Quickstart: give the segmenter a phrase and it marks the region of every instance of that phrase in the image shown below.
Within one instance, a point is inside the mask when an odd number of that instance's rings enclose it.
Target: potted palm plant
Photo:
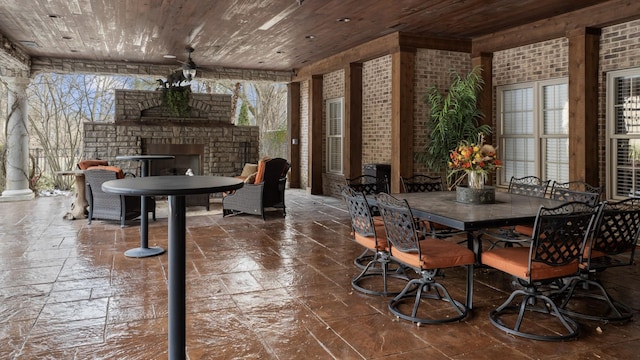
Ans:
[[[435,173],[442,173],[447,171],[451,152],[464,142],[471,143],[478,139],[479,134],[486,135],[491,134],[491,126],[479,122],[484,116],[477,106],[477,98],[483,84],[479,65],[464,76],[453,70],[451,72],[451,84],[447,90],[442,91],[435,85],[428,87],[424,99],[429,109],[429,115],[426,130],[427,142],[422,151],[416,153],[416,160],[424,163],[429,170]],[[460,177],[467,174],[456,172],[452,175],[447,177],[447,186],[450,190],[461,181]]]

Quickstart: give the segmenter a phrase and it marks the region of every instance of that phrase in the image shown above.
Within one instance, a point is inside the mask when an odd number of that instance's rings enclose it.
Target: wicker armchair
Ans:
[[[285,197],[285,192],[286,176],[290,166],[287,160],[280,158],[275,158],[265,162],[263,181],[257,184],[246,184],[241,188],[223,198],[223,216],[234,214],[243,213],[259,215],[265,220],[265,208],[272,207],[282,209],[284,217],[286,216]]]
[[[118,172],[110,170],[100,169],[89,169],[84,172],[86,183],[86,194],[89,205],[88,225],[92,223],[92,219],[119,220],[123,228],[126,221],[141,216],[140,197],[136,196],[124,196],[102,192],[102,184],[109,180],[113,180],[118,178]],[[152,212],[154,221],[156,219],[155,206],[155,199],[147,197],[147,208],[149,212]]]

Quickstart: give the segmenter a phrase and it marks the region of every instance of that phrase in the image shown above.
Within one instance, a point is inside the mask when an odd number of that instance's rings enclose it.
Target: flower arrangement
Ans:
[[[502,166],[501,161],[497,159],[496,150],[494,146],[488,144],[484,144],[484,136],[480,133],[477,143],[469,143],[465,141],[461,142],[458,147],[450,152],[450,161],[447,163],[450,170],[448,177],[458,177],[454,182],[457,186],[464,178],[464,176],[459,176],[459,172],[465,172],[468,178],[468,184],[470,188],[483,189],[487,174]]]

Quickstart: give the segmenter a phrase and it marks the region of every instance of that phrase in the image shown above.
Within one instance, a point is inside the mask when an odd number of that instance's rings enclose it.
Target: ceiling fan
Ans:
[[[197,66],[193,60],[191,55],[194,51],[194,47],[188,46],[184,49],[188,52],[188,58],[186,62],[178,60],[177,61],[183,64],[181,70],[184,77],[186,81],[190,81],[194,79],[196,75]]]

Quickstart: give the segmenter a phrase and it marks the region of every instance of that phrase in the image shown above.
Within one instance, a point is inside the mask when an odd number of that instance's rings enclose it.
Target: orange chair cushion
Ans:
[[[104,160],[83,160],[78,163],[78,166],[80,170],[86,170],[91,167],[96,166],[106,166],[108,165],[108,161]]]
[[[261,184],[264,179],[264,175],[266,163],[269,159],[267,158],[263,158],[258,162],[258,166],[254,184]]]
[[[415,268],[432,269],[452,267],[473,264],[475,261],[475,256],[473,252],[465,247],[459,245],[445,240],[436,239],[430,237],[419,242],[421,254],[421,258],[419,258],[417,252],[411,253],[402,252],[396,249],[391,245],[391,255],[399,261]]]
[[[522,279],[529,280],[529,274],[528,264],[531,250],[527,247],[513,247],[511,248],[502,248],[496,249],[482,253],[481,262],[485,265],[489,266]],[[531,271],[531,280],[535,281],[558,278],[569,276],[575,274],[578,270],[578,262],[577,260],[569,264],[561,266],[552,266],[538,262],[532,262]]]
[[[97,166],[92,166],[87,169],[87,170],[91,170],[98,169],[107,170],[116,172],[116,178],[119,179],[123,179],[124,177],[124,173],[122,169],[118,167],[113,166],[109,166],[99,165]]]
[[[528,237],[532,237],[533,233],[533,228],[532,226],[522,225],[517,225],[514,227],[514,231],[518,233]]]
[[[369,237],[363,236],[355,232],[354,235],[356,242],[369,249],[376,251],[388,251],[388,243],[386,238],[384,226],[376,224],[375,229],[377,237],[377,247],[376,244],[376,239],[373,237]]]

